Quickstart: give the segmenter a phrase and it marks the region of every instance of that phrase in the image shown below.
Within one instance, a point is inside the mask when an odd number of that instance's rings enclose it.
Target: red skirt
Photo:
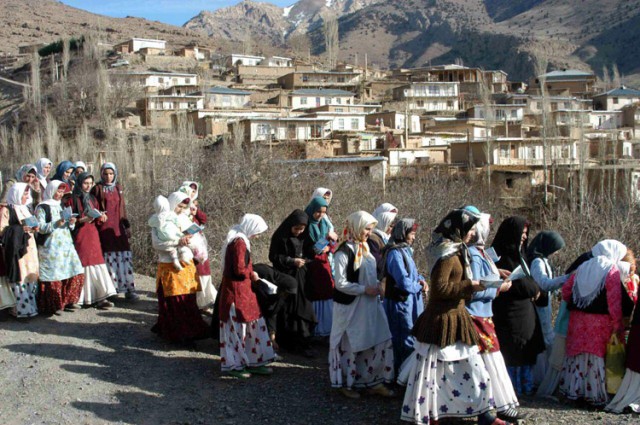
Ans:
[[[500,351],[499,341],[495,330],[495,326],[491,317],[479,317],[471,316],[475,327],[479,336],[479,341],[478,346],[481,353],[492,353]]]
[[[158,303],[158,319],[156,324],[152,327],[152,331],[164,339],[173,342],[182,343],[207,338],[209,330],[200,313],[196,299],[196,294],[180,295],[164,297],[162,285],[159,285],[157,289]]]
[[[60,310],[64,309],[65,306],[78,303],[84,283],[85,274],[79,274],[68,279],[50,282],[40,282],[39,287],[39,292],[37,301],[39,313],[52,314]]]
[[[308,266],[307,277],[306,282],[307,296],[310,301],[319,301],[333,299],[334,280],[332,275],[331,266],[328,260],[328,256],[326,253],[321,255],[316,255],[312,262]]]

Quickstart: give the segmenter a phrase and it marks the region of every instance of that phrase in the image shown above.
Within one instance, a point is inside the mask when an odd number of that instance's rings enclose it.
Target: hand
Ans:
[[[75,217],[71,217],[73,218],[70,218],[69,223],[71,225],[75,225],[75,224],[77,220]]]
[[[34,233],[38,233],[40,229],[38,225],[37,227],[33,228],[32,231]]]
[[[472,280],[472,288],[474,292],[479,292],[485,290],[485,287],[478,281],[474,280],[473,282]]]
[[[511,272],[507,270],[501,269],[499,269],[499,274],[502,279],[507,279],[511,274]]]
[[[336,241],[338,240],[338,236],[336,232],[332,231],[327,234],[327,239],[329,240]]]
[[[328,245],[323,249],[322,253],[325,254],[329,252],[330,251],[330,247]]]
[[[384,298],[385,294],[385,288],[382,283],[383,282],[379,282],[378,284],[379,294],[381,298]]]
[[[511,288],[512,284],[513,283],[509,280],[508,280],[504,282],[503,282],[499,289],[499,293],[506,292]]]
[[[183,236],[179,241],[179,245],[181,246],[185,246],[188,245],[189,242],[192,236],[193,235],[185,235],[187,236]]]
[[[429,290],[427,282],[424,280],[419,280],[419,284],[421,285],[422,289],[422,291],[426,293]]]
[[[366,286],[365,289],[365,294],[371,296],[376,296],[380,294],[380,288],[377,286]]]
[[[259,275],[255,272],[252,272],[250,276],[251,281],[254,282],[258,281],[260,279]]]
[[[99,218],[98,219],[99,223],[104,223],[106,222],[108,218],[106,214],[107,213],[103,213],[103,215]]]
[[[33,228],[29,228],[31,227],[25,225],[24,227],[23,225],[23,231],[26,233],[31,233],[32,229]]]
[[[61,219],[56,222],[57,227],[63,227],[65,223],[65,220],[63,219]]]
[[[296,268],[300,268],[304,266],[306,263],[305,259],[297,258],[295,259],[294,260],[294,265]]]
[[[130,239],[132,236],[132,232],[130,228],[126,228],[125,230],[125,234],[128,239]]]

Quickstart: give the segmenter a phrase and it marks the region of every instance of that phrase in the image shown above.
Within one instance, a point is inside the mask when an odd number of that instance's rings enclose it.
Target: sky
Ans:
[[[99,14],[115,17],[135,16],[180,26],[203,10],[212,10],[237,4],[241,0],[60,0],[65,4]],[[295,3],[296,0],[270,0],[267,2],[283,7]]]

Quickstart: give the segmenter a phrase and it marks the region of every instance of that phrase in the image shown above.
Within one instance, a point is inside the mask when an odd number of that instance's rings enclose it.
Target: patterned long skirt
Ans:
[[[229,311],[229,319],[225,322],[220,322],[220,345],[221,368],[224,372],[236,370],[242,370],[248,367],[259,367],[273,362],[275,358],[275,354],[265,321],[262,317],[254,321],[246,323],[237,321],[235,304],[232,304]]]
[[[394,361],[392,341],[390,339],[371,348],[358,352],[354,352],[345,333],[337,347],[329,351],[329,367],[331,384],[333,388],[369,388],[382,383],[392,383],[394,378]]]
[[[16,306],[16,299],[12,289],[12,287],[4,276],[0,276],[0,310],[6,309],[8,308],[12,308]]]
[[[84,283],[84,274],[80,274],[67,279],[49,282],[40,282],[39,287],[38,302],[38,308],[41,314],[52,314],[60,310],[64,309],[65,306],[78,303]]]
[[[593,405],[598,406],[608,403],[608,397],[606,389],[605,370],[604,359],[593,354],[589,353],[582,353],[575,356],[566,357],[564,361],[563,368],[560,375],[560,393],[571,400],[583,399]]]
[[[10,285],[16,300],[16,304],[13,310],[13,314],[18,318],[27,318],[36,316],[38,313],[36,298],[38,286],[37,280],[36,282],[14,283]]]
[[[104,255],[105,262],[118,293],[127,293],[136,291],[135,290],[132,256],[131,251],[122,251],[118,252],[105,252]]]

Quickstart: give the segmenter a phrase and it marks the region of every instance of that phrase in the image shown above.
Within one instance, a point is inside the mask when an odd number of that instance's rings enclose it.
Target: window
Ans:
[[[335,112],[344,112],[344,108],[335,108]]]
[[[185,84],[191,84],[191,78],[185,78]]]
[[[571,109],[571,103],[569,102],[564,102],[564,109],[569,110]]]
[[[307,97],[301,97],[300,100],[300,104],[303,105],[307,105]]]
[[[162,84],[164,83],[164,79],[163,77],[159,77],[158,80],[159,83]]]
[[[302,77],[302,81],[304,82],[308,82],[309,78],[307,75],[303,75]]]
[[[505,111],[502,109],[498,109],[494,112],[496,112],[495,116],[497,120],[504,120],[505,118]]]
[[[351,121],[351,128],[352,130],[356,130],[359,129],[359,119],[357,118],[352,118]]]
[[[453,109],[454,107],[454,102],[450,100],[448,100],[447,103],[447,109]]]
[[[338,98],[335,99],[336,104],[342,104],[342,99],[338,97]]]
[[[231,106],[231,97],[227,95],[223,95],[225,96],[222,96],[222,105],[225,106]]]
[[[345,128],[345,120],[341,118],[337,120],[337,124],[338,130],[344,130]]]
[[[510,158],[510,149],[509,145],[500,145],[499,154],[500,157],[503,158]]]
[[[424,106],[424,100],[418,100],[417,99],[416,104],[418,108],[423,108]]]
[[[439,91],[437,86],[432,85],[430,86],[429,87],[429,95],[432,96],[437,96]]]
[[[510,117],[513,119],[517,119],[517,109],[516,111],[515,109],[510,111]]]
[[[530,146],[529,149],[529,159],[536,159],[537,157],[537,150],[535,146]]]
[[[328,98],[325,98],[325,105],[330,105],[332,103],[332,99],[330,97],[326,97]]]
[[[513,178],[507,178],[505,179],[505,183],[507,187],[508,188],[513,188],[514,186],[514,182]]]
[[[270,125],[268,124],[261,123],[257,124],[257,134],[260,135],[265,135],[270,134]]]
[[[619,98],[617,97],[613,97],[613,104],[616,105],[619,103]]]
[[[177,85],[179,81],[178,80],[177,78],[172,78],[172,83],[173,85]]]
[[[345,81],[345,77],[338,77],[337,80],[338,83],[344,83]]]

